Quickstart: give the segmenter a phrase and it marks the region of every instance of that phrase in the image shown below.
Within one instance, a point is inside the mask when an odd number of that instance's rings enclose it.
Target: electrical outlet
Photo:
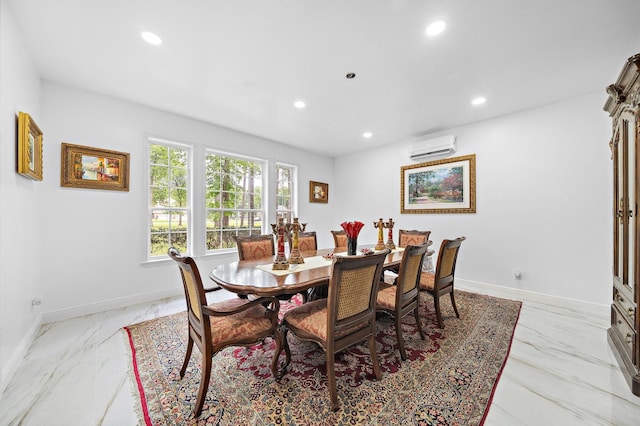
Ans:
[[[38,306],[42,305],[42,297],[37,297],[33,298],[31,303],[33,307],[34,306]]]
[[[522,278],[522,274],[520,270],[518,269],[514,269],[513,272],[514,277],[516,280],[520,280]]]

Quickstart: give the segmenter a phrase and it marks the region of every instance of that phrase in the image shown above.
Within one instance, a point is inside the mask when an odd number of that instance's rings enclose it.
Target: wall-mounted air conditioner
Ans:
[[[416,140],[410,145],[409,152],[410,160],[419,161],[427,158],[446,155],[455,152],[456,149],[455,144],[455,136],[451,135],[434,138],[424,138]]]

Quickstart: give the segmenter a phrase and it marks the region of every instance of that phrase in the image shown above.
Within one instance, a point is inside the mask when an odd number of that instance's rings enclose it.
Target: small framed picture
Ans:
[[[18,124],[17,169],[18,173],[26,177],[39,181],[43,180],[42,149],[43,137],[43,133],[29,114],[23,112],[19,112],[18,119]]]
[[[309,202],[318,203],[328,203],[328,184],[314,181],[310,181],[309,198]]]
[[[68,187],[125,191],[129,191],[129,153],[115,151],[77,145],[62,143],[61,156],[61,187]]]

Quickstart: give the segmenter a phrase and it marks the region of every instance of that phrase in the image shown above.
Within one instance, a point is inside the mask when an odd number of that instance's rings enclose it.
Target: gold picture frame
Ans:
[[[405,166],[401,166],[401,214],[448,213],[476,213],[476,159],[475,154]]]
[[[309,183],[309,202],[316,203],[328,203],[329,187],[327,183],[311,181]]]
[[[26,177],[36,180],[43,181],[43,176],[42,145],[43,139],[43,133],[29,114],[23,112],[19,112],[18,117],[17,165],[17,172]]]
[[[130,154],[128,153],[85,146],[62,143],[61,152],[61,186],[90,189],[129,191],[129,162]]]

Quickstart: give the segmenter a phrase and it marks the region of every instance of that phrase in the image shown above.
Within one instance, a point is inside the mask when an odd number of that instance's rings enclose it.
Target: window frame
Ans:
[[[275,169],[275,220],[277,221],[283,211],[290,214],[290,218],[289,223],[293,222],[293,218],[297,217],[298,206],[297,187],[297,180],[298,166],[280,162],[276,162],[274,167]],[[290,190],[290,209],[279,209],[279,176],[278,169],[280,168],[287,168],[290,172],[290,181],[291,185]],[[286,217],[285,213],[284,217]]]
[[[269,224],[269,199],[270,195],[269,184],[269,160],[265,158],[254,157],[222,150],[207,146],[204,153],[202,182],[203,184],[201,201],[203,202],[203,207],[204,217],[202,223],[203,230],[202,234],[204,239],[202,246],[205,255],[213,255],[234,252],[238,249],[235,246],[231,247],[210,249],[207,247],[208,235],[208,219],[210,211],[229,212],[248,212],[252,209],[240,209],[211,208],[207,206],[207,158],[211,155],[230,158],[236,160],[249,161],[260,165],[262,177],[261,188],[261,209],[253,209],[254,212],[259,212],[262,217],[262,224],[260,230],[260,234],[266,233],[268,222]],[[237,226],[235,229],[235,235],[239,235]]]
[[[194,249],[194,229],[198,227],[194,222],[193,206],[194,200],[194,153],[195,149],[193,145],[160,138],[148,137],[146,147],[146,162],[147,168],[145,189],[147,193],[145,198],[146,206],[146,230],[145,257],[147,262],[154,262],[168,259],[167,253],[154,255],[152,254],[151,231],[153,223],[152,216],[154,211],[160,210],[179,211],[184,211],[186,218],[186,251],[181,254],[192,256]],[[154,166],[151,161],[151,149],[152,145],[161,145],[186,151],[188,157],[186,163],[187,170],[185,176],[187,196],[187,200],[184,207],[157,207],[152,205],[151,176],[152,167]]]

